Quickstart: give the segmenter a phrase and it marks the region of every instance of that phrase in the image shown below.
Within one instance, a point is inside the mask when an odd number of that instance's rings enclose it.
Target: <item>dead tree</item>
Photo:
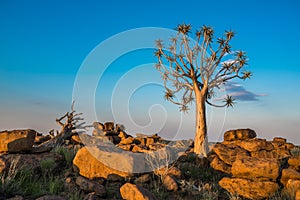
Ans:
[[[54,137],[54,133],[51,139],[39,145],[34,147],[34,152],[43,152],[50,151],[54,148],[63,144],[64,144],[65,141],[70,139],[74,134],[79,134],[84,132],[91,126],[87,125],[86,124],[85,126],[86,122],[80,122],[82,123],[79,122],[85,119],[80,116],[84,113],[77,113],[74,109],[74,101],[71,108],[71,112],[67,112],[66,114],[61,117],[56,119],[56,123],[60,126],[61,126],[61,130],[56,132],[58,133]],[[63,122],[64,118],[66,120]]]

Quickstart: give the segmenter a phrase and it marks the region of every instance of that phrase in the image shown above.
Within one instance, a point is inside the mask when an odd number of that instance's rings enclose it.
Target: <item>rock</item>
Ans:
[[[145,146],[139,145],[133,145],[133,146],[131,150],[132,152],[139,153],[144,153],[149,151]]]
[[[31,151],[34,143],[35,137],[37,133],[36,131],[29,129],[27,130],[20,130],[4,131],[0,132],[0,152],[18,153]]]
[[[224,177],[219,181],[219,185],[226,190],[232,194],[237,194],[246,198],[252,199],[256,199],[257,200],[267,198],[275,194],[279,187],[275,182],[267,181],[257,181],[245,179],[237,178],[232,178]]]
[[[104,142],[96,137],[86,136],[86,138],[81,138],[86,146],[80,149],[77,153],[73,161],[74,169],[78,168],[79,173],[83,176],[89,178],[95,178],[100,177],[107,178],[108,174],[117,174],[123,177],[130,177],[134,174],[143,173],[153,171],[153,165],[150,164],[155,163],[155,167],[159,168],[160,167],[166,165],[166,158],[171,162],[176,161],[179,155],[184,152],[191,142],[190,140],[181,140],[170,142],[166,148],[150,153],[149,150],[146,150],[147,153],[136,153],[129,151],[125,151],[110,143]]]
[[[275,180],[278,178],[279,174],[279,167],[280,169],[279,162],[275,159],[259,158],[255,158],[249,157],[248,158],[244,158],[238,159],[233,163],[231,171],[233,176],[235,177],[251,179],[270,180]]]
[[[17,196],[11,198],[5,199],[8,200],[23,200],[25,199],[21,196],[17,195]]]
[[[142,175],[135,180],[136,183],[149,183],[152,179],[151,180],[151,175],[149,174],[144,174]]]
[[[292,157],[291,156],[291,154],[289,150],[285,149],[276,149],[273,151],[275,151],[279,159],[286,158]]]
[[[104,125],[102,123],[98,122],[94,122],[93,125],[94,129],[96,129],[102,131],[104,130]]]
[[[100,197],[96,195],[95,192],[93,192],[88,194],[82,199],[85,200],[102,200],[99,198]]]
[[[105,121],[104,126],[105,131],[113,131],[114,129],[114,122],[106,122]]]
[[[49,135],[43,136],[45,135],[36,135],[34,142],[34,144],[36,144],[37,145],[47,141],[51,139],[51,136]]]
[[[1,173],[5,171],[6,168],[7,170],[7,165],[4,159],[0,157],[0,174],[3,174]]]
[[[146,189],[136,185],[130,183],[126,183],[120,188],[120,192],[123,199],[130,200],[157,200],[157,199],[151,192]]]
[[[35,200],[67,200],[67,199],[61,196],[55,195],[47,195],[40,197]]]
[[[290,151],[291,150],[295,147],[295,145],[291,143],[287,143],[283,145],[286,147],[284,148]]]
[[[232,145],[226,145],[219,143],[218,143],[214,145],[213,150],[218,156],[221,160],[227,164],[232,165],[233,163],[236,159],[238,157],[242,158],[243,157],[248,157],[248,155],[249,155],[247,151],[239,147]]]
[[[126,133],[127,132],[121,131],[120,131],[118,135],[121,139],[122,140],[129,137],[128,136]],[[132,137],[131,136],[131,138],[132,138]]]
[[[166,144],[158,143],[153,143],[155,144],[151,144],[148,146],[149,150],[156,151],[166,146]]]
[[[280,159],[281,156],[276,153],[276,151],[272,150],[273,151],[261,150],[259,151],[251,152],[251,157],[262,158],[269,158]]]
[[[130,145],[123,145],[119,144],[117,145],[116,146],[122,149],[127,151],[131,151],[131,150],[133,146],[133,145],[128,144]]]
[[[300,155],[296,157],[292,157],[288,159],[288,163],[291,168],[296,170],[299,171],[300,169]],[[1,163],[0,165],[1,167]]]
[[[286,143],[286,139],[281,137],[274,137],[273,140],[274,143],[281,144],[278,146],[284,145]]]
[[[107,136],[110,142],[111,141],[114,145],[115,143],[115,145],[120,143],[121,139],[119,136],[115,135],[110,135],[108,136]]]
[[[114,182],[120,182],[124,180],[124,178],[116,174],[109,174],[107,177],[107,181]]]
[[[77,184],[80,188],[81,189],[87,192],[95,192],[95,194],[101,197],[105,197],[106,195],[106,190],[104,186],[99,183],[98,182],[87,179],[81,176],[78,176],[76,179],[76,186]]]
[[[163,167],[154,171],[155,174],[158,175],[162,176],[169,175],[179,178],[180,178],[182,174],[180,169],[179,169],[176,167]]]
[[[256,138],[252,139],[248,139],[239,141],[236,141],[236,145],[250,152],[254,152],[262,150],[266,150],[269,151],[274,149],[274,148],[271,142],[267,142],[265,139],[261,139]]]
[[[283,169],[281,173],[281,177],[280,181],[283,185],[287,185],[285,184],[287,183],[289,179],[300,180],[300,173],[293,169]]]
[[[136,139],[135,137],[133,142],[137,145],[140,145],[145,146],[146,144],[146,140],[148,139],[144,138],[137,137]]]
[[[296,192],[294,191],[300,190],[300,180],[289,179],[286,184],[286,189],[289,191]]]
[[[296,191],[295,196],[295,200],[300,200],[300,189]]]
[[[125,138],[123,137],[124,138],[120,137],[122,138],[120,142],[120,144],[125,145],[133,144],[134,138],[132,137]]]
[[[230,130],[225,132],[224,135],[224,140],[227,141],[233,141],[238,140],[251,139],[256,137],[256,134],[254,130],[248,129],[238,129],[236,130]]]
[[[163,177],[163,181],[162,179],[163,184],[168,191],[178,191],[179,188],[177,183],[175,179],[171,176],[169,175],[167,175]]]
[[[90,179],[95,178],[101,178],[99,177],[107,178],[109,174],[117,174],[123,177],[127,177],[131,174],[127,172],[126,171],[130,170],[133,163],[127,162],[122,163],[128,170],[121,171],[117,170],[114,168],[109,167],[98,160],[93,156],[87,148],[88,147],[82,147],[77,153],[73,161],[73,163],[79,170],[79,174]],[[102,153],[99,149],[95,148],[90,148],[91,151],[99,152],[100,155]]]
[[[210,162],[210,166],[214,169],[219,171],[224,172],[228,174],[231,174],[231,166],[227,164],[219,158],[218,157],[217,155],[213,155],[212,157],[212,161]]]
[[[156,141],[156,139],[151,137],[147,137],[146,140],[146,146],[148,146],[154,144]]]
[[[79,136],[80,135],[73,135],[71,138],[72,142],[76,144],[83,144]]]

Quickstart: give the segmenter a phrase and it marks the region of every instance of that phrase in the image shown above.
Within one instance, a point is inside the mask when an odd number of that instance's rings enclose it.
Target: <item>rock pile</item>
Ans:
[[[220,186],[233,194],[238,194],[244,197],[252,199],[262,199],[274,195],[281,185],[277,183],[281,182],[284,187],[290,191],[291,189],[296,190],[300,188],[295,182],[300,181],[299,165],[300,159],[299,157],[292,157],[291,150],[295,145],[286,142],[286,139],[277,137],[272,140],[274,141],[267,141],[264,139],[256,138],[256,132],[250,129],[239,129],[225,132],[224,137],[224,141],[215,145],[212,150],[212,154],[210,155],[211,165],[214,169],[224,172],[232,177],[225,177],[218,182]]]
[[[103,124],[99,122],[95,122],[93,125],[94,127],[93,136],[103,139],[105,141],[110,141],[118,147],[125,150],[133,152],[137,152],[142,153],[151,151],[156,150],[165,146],[166,146],[166,141],[164,141],[161,137],[156,134],[154,134],[151,136],[146,135],[142,134],[135,134],[138,136],[134,138],[134,137],[126,133],[124,129],[124,126],[118,124],[114,125],[114,122],[106,122]]]

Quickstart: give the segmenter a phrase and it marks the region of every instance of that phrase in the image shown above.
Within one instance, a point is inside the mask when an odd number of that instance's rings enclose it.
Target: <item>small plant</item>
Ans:
[[[66,162],[68,167],[73,165],[72,164],[73,160],[76,154],[76,150],[72,148],[70,149],[67,148],[63,146],[58,146],[52,150],[54,151],[52,152],[55,152],[63,156]]]
[[[40,163],[41,169],[43,176],[49,176],[51,172],[52,172],[54,168],[56,163],[55,162],[53,159],[45,159],[47,160],[42,160]]]
[[[64,186],[61,180],[60,181],[58,177],[53,178],[55,177],[51,177],[49,181],[49,192],[52,194],[58,194],[64,190]]]

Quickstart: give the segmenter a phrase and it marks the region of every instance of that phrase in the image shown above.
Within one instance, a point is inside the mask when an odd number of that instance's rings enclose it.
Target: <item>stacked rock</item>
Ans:
[[[267,198],[275,194],[279,187],[278,181],[281,182],[286,188],[290,179],[295,180],[300,180],[300,173],[296,171],[297,169],[297,163],[299,158],[293,158],[290,150],[295,146],[290,143],[286,143],[286,139],[282,138],[274,138],[273,141],[267,141],[264,139],[256,138],[256,134],[254,130],[248,129],[238,129],[225,132],[224,137],[224,141],[215,145],[212,150],[211,161],[211,166],[215,169],[226,173],[232,177],[225,177],[219,181],[219,185],[232,194],[237,194],[250,199],[260,199]],[[289,158],[289,162],[294,164],[289,167],[286,162]],[[293,190],[296,183],[289,183],[293,185]]]
[[[137,137],[134,137],[126,133],[123,126],[118,124],[114,125],[114,122],[106,122],[103,124],[99,122],[94,122],[94,127],[93,136],[100,138],[104,140],[110,141],[116,145],[118,147],[125,150],[130,151],[137,153],[141,153],[156,150],[161,148],[165,146],[165,144],[161,137],[156,134],[154,134],[150,136],[142,134],[137,134]]]

